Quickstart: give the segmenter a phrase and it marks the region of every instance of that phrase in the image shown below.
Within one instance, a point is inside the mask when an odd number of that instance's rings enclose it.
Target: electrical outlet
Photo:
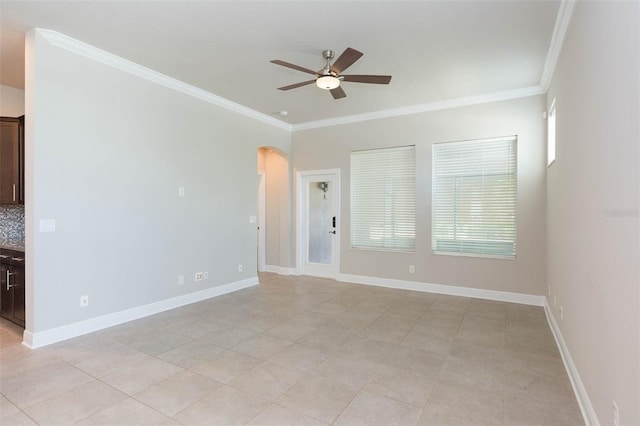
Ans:
[[[204,273],[202,272],[199,272],[195,273],[195,280],[196,282],[201,281],[204,279]]]
[[[244,265],[240,264],[238,266],[238,272],[243,272],[243,266]]]
[[[80,307],[87,307],[89,304],[89,296],[87,295],[83,295],[81,296],[80,297]]]
[[[563,320],[564,315],[563,310],[563,306],[561,305],[559,309],[560,319],[561,320]]]
[[[415,272],[415,265],[409,265],[409,273],[414,274]]]
[[[613,426],[619,426],[620,422],[619,411],[618,407],[615,401],[612,400],[613,416]]]
[[[183,275],[179,275],[178,278],[178,285],[184,285],[184,277]]]
[[[208,280],[209,276],[208,271],[205,271],[203,274],[203,276],[204,280]]]

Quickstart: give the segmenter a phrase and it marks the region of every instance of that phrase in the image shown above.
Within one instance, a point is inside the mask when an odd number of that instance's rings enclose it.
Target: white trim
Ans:
[[[560,352],[565,368],[567,372],[586,426],[599,426],[600,423],[589,397],[581,379],[577,369],[573,361],[568,348],[557,323],[547,298],[545,296],[544,301],[544,305],[546,316]]]
[[[336,279],[340,272],[340,236],[341,228],[340,211],[341,213],[340,202],[341,171],[338,167],[333,169],[324,169],[304,171],[297,171],[295,185],[297,186],[296,199],[296,269],[298,275],[304,273],[304,267],[305,251],[307,246],[306,235],[304,228],[306,222],[303,218],[307,208],[305,204],[305,187],[299,183],[303,179],[314,176],[331,175],[337,179],[334,210],[336,213],[336,229],[338,233],[334,238],[333,259],[333,264],[335,273],[330,276],[323,276],[326,278]]]
[[[475,298],[537,306],[544,306],[545,296],[532,295],[481,289],[457,286],[426,283],[393,279],[365,276],[338,273],[338,281],[355,283],[383,287],[434,293],[438,294],[459,296]]]
[[[562,0],[560,4],[555,24],[541,77],[540,86],[545,92],[548,90],[564,41],[568,27],[577,1],[571,0]]]
[[[262,171],[258,171],[259,180],[258,195],[258,267],[258,271],[261,272],[266,270],[266,174]]]
[[[291,132],[296,131],[413,114],[487,103],[545,94],[548,87],[548,81],[553,71],[574,5],[572,0],[562,0],[543,74],[541,85],[479,95],[452,99],[341,117],[295,124],[290,124],[263,113],[254,110],[138,64],[55,31],[39,28],[35,31],[51,44],[82,56],[201,100]]]
[[[276,273],[280,275],[299,275],[294,268],[283,267],[274,265],[265,265],[265,272],[274,273]]]
[[[279,128],[291,131],[291,125],[268,115],[251,109],[244,106],[158,72],[133,62],[70,37],[52,30],[36,29],[36,32],[53,45],[61,48],[144,79],[212,104],[235,112]]]
[[[292,132],[317,128],[354,123],[385,118],[442,110],[487,103],[541,95],[547,93],[541,86],[532,86],[523,88],[474,96],[458,98],[416,105],[347,116],[338,117],[324,120],[313,121],[302,123],[292,125]]]
[[[258,285],[258,277],[252,277],[243,280],[175,297],[90,319],[34,333],[25,330],[23,337],[23,344],[31,349],[34,349],[117,325],[197,302],[253,286]]]

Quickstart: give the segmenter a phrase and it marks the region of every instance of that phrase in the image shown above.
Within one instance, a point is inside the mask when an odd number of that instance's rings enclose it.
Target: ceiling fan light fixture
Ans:
[[[317,77],[316,83],[317,87],[318,87],[325,90],[331,90],[336,88],[340,85],[340,81],[337,77],[330,75],[325,75],[318,78]]]

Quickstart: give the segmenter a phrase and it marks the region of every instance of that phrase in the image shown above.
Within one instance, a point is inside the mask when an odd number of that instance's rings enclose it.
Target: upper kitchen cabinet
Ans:
[[[24,117],[14,118],[0,117],[0,204],[24,204]]]

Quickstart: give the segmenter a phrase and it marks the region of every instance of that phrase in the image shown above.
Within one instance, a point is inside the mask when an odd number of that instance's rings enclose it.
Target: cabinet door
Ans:
[[[21,120],[16,118],[3,118],[0,118],[0,203],[11,204],[17,204],[21,203],[22,194],[21,181],[21,149],[22,145],[21,140]]]
[[[6,280],[10,277],[9,273],[10,265],[0,264],[0,315],[3,317],[11,320],[13,316],[13,305],[12,294],[9,282]]]
[[[12,275],[11,280],[13,295],[13,321],[18,324],[24,327],[25,325],[25,272],[24,268],[11,266]]]

